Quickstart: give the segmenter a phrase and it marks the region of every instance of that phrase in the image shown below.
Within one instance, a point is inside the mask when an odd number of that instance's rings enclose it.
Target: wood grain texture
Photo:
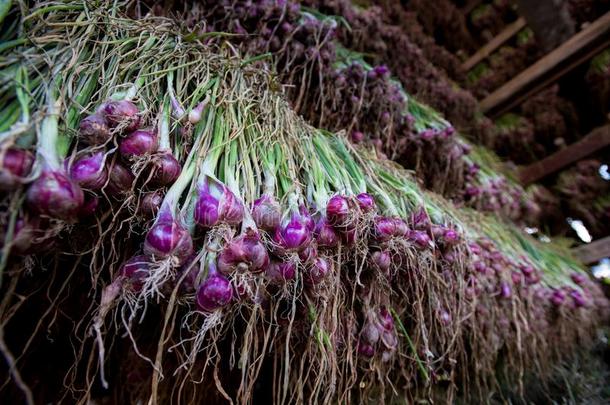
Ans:
[[[574,163],[584,158],[609,145],[610,145],[610,124],[597,128],[580,140],[539,161],[519,169],[519,177],[522,184],[525,185],[533,183]]]
[[[575,67],[592,57],[610,43],[610,12],[608,12],[564,43],[540,59],[511,80],[486,97],[480,104],[481,110],[493,116],[501,114],[520,102],[529,95],[540,90],[555,81]]]

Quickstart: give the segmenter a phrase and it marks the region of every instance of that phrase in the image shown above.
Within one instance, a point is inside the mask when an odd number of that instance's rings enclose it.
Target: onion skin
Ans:
[[[207,278],[198,288],[196,298],[198,308],[204,312],[212,312],[228,305],[233,300],[233,288],[229,280],[224,276],[211,271]]]
[[[265,270],[269,264],[269,257],[266,249],[262,242],[257,232],[251,231],[235,239],[228,243],[218,257],[217,267],[220,272],[227,275],[239,270],[246,271],[253,273],[259,273]]]
[[[281,209],[279,204],[274,197],[267,195],[263,195],[262,197],[254,201],[252,211],[252,217],[258,228],[262,229],[269,232],[273,232],[280,224],[281,220]]]
[[[107,189],[110,194],[115,196],[120,195],[130,190],[131,190],[135,178],[131,171],[123,166],[122,164],[116,162],[112,164],[108,173],[109,179]]]
[[[172,184],[180,175],[182,168],[180,164],[170,152],[165,152],[154,158],[153,165],[154,174],[151,181],[154,185],[162,187]]]
[[[119,273],[126,281],[129,288],[135,292],[140,292],[144,284],[144,281],[148,276],[150,272],[150,267],[151,259],[145,255],[136,255],[131,258],[122,264]]]
[[[112,138],[112,134],[107,122],[103,114],[97,113],[88,116],[81,120],[79,127],[79,139],[85,143],[92,146],[96,146],[105,144]]]
[[[356,199],[358,203],[359,208],[364,212],[372,212],[376,210],[376,205],[374,197],[367,193],[361,193],[356,196]]]
[[[390,256],[389,252],[385,251],[375,251],[371,256],[371,261],[374,267],[384,275],[387,277],[390,273],[390,269],[392,262],[391,256]]]
[[[272,284],[281,285],[285,284],[289,281],[294,280],[296,275],[296,270],[295,266],[291,263],[284,262],[280,262],[272,261],[265,271],[265,274]]]
[[[334,229],[327,221],[325,217],[322,217],[317,221],[314,233],[318,246],[322,248],[330,248],[337,247],[340,241],[340,237]]]
[[[358,344],[358,353],[363,356],[367,358],[371,358],[373,357],[375,353],[375,349],[372,345],[361,342],[359,343]]]
[[[201,226],[208,228],[224,223],[230,225],[238,225],[243,219],[244,212],[242,204],[226,186],[213,178],[208,177],[199,190],[198,198],[195,206],[194,217],[195,221]]]
[[[349,220],[350,208],[348,199],[345,197],[340,195],[336,195],[331,197],[327,204],[326,211],[326,216],[329,222],[332,226],[336,226],[341,227],[345,226]]]
[[[57,219],[66,220],[71,220],[76,217],[84,201],[84,197],[83,190],[62,171],[45,169],[35,181],[30,186],[27,192],[27,202],[29,207],[37,213]]]
[[[83,156],[76,160],[70,169],[70,176],[75,181],[83,188],[91,190],[99,190],[105,185],[108,179],[108,173],[104,165],[104,152],[97,152],[95,153]]]
[[[307,267],[305,277],[304,279],[305,283],[311,286],[315,286],[318,285],[326,278],[330,271],[329,265],[326,259],[319,257],[315,259],[314,263]]]
[[[163,201],[163,194],[158,191],[153,191],[155,192],[150,192],[143,195],[139,205],[138,212],[142,214],[145,218],[154,218],[159,211]]]
[[[311,242],[312,236],[308,226],[307,218],[305,218],[298,212],[293,212],[289,219],[283,220],[280,226],[276,231],[274,235],[274,242],[282,249],[299,251],[306,247]]]
[[[108,124],[111,128],[119,127],[123,128],[125,132],[133,132],[139,128],[140,122],[139,109],[135,104],[127,100],[121,100],[119,101],[110,101],[102,105],[101,109]]]
[[[382,242],[390,240],[396,233],[396,223],[392,218],[377,216],[375,219],[374,230],[375,239]]]
[[[122,139],[119,148],[119,152],[123,157],[128,159],[137,156],[142,156],[147,154],[151,154],[157,151],[158,145],[158,138],[155,132],[147,130],[136,130]]]
[[[147,234],[144,245],[144,253],[155,258],[159,258],[163,259],[171,257],[177,259],[178,264],[182,264],[193,253],[193,242],[191,236],[186,228],[185,228],[175,220],[168,216],[161,216],[159,220],[153,225]]]
[[[11,147],[0,153],[1,160],[0,169],[0,190],[5,191],[10,191],[16,188],[21,182],[31,171],[34,160],[33,154],[27,150]]]

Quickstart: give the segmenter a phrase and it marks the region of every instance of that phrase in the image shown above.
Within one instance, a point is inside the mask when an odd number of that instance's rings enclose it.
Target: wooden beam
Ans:
[[[610,256],[610,236],[604,238],[596,240],[588,244],[583,245],[573,249],[572,251],[575,256],[585,264],[590,264],[598,262],[600,260]]]
[[[463,63],[462,67],[464,71],[468,71],[491,54],[526,26],[526,22],[524,18],[521,17],[507,26],[496,36]]]
[[[525,185],[535,182],[567,166],[580,160],[605,147],[610,145],[610,124],[597,128],[580,140],[539,161],[519,169],[519,177],[522,184]]]
[[[511,80],[489,95],[480,103],[481,111],[492,116],[496,116],[508,110],[519,103],[525,98],[554,82],[566,73],[598,53],[610,43],[610,11],[601,17],[554,50],[543,57]]]

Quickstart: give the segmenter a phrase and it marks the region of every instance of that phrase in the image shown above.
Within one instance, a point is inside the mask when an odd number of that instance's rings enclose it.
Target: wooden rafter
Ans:
[[[519,104],[525,98],[549,85],[574,68],[592,57],[610,44],[610,11],[601,17],[558,47],[540,59],[521,73],[486,97],[480,104],[482,111],[492,116],[496,116]]]
[[[520,18],[507,26],[495,37],[464,62],[462,66],[464,71],[468,71],[491,54],[526,26],[526,22],[524,18]]]
[[[580,260],[586,264],[590,264],[598,262],[600,260],[610,256],[610,236],[597,240],[585,245],[580,246],[572,250],[573,254]]]
[[[610,124],[597,128],[580,140],[539,161],[524,167],[519,170],[519,177],[522,184],[526,185],[537,181],[563,168],[584,158],[609,145],[610,145]]]

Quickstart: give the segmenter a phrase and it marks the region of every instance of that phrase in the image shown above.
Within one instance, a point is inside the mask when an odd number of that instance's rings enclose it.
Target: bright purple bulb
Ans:
[[[158,147],[158,139],[157,134],[149,130],[136,130],[125,137],[121,141],[119,149],[120,154],[125,158],[130,158],[136,156],[140,156],[154,153]]]
[[[573,289],[570,293],[570,295],[573,301],[575,307],[577,307],[577,308],[586,306],[586,301],[584,297],[581,293],[580,291]]]
[[[221,274],[214,273],[209,275],[205,281],[200,285],[197,291],[197,304],[199,309],[204,312],[212,312],[228,305],[233,298],[233,289],[229,280]]]
[[[522,273],[516,271],[512,271],[511,274],[511,279],[513,284],[517,286],[521,284],[523,280],[523,276]]]
[[[280,248],[287,250],[294,250],[298,251],[306,247],[306,245],[310,243],[312,235],[308,227],[308,221],[299,212],[293,212],[289,219],[283,219],[278,229],[277,227],[274,237],[274,242],[277,243]]]
[[[460,237],[458,233],[455,230],[451,229],[445,229],[442,236],[442,239],[446,245],[454,245],[459,242]]]
[[[82,189],[64,173],[59,170],[51,170],[45,169],[35,181],[30,186],[27,192],[27,201],[30,208],[39,213],[54,218],[66,220],[74,219],[77,215],[84,201],[84,195]]]
[[[207,177],[200,188],[194,214],[196,223],[204,227],[212,227],[221,223],[225,223],[231,225],[235,225],[241,222],[243,218],[243,205],[225,185],[211,177]]]
[[[254,201],[252,211],[252,217],[258,228],[271,232],[275,230],[280,225],[281,217],[281,209],[279,204],[273,196],[263,195],[262,197]]]
[[[348,199],[345,197],[340,195],[336,195],[331,197],[327,204],[326,211],[326,215],[330,224],[334,226],[345,226],[349,221],[350,208]]]
[[[144,252],[152,257],[164,259],[171,257],[177,259],[179,265],[184,262],[193,251],[193,244],[191,236],[188,231],[179,222],[168,217],[163,217],[151,227],[146,236],[144,247]]]
[[[367,193],[361,193],[356,196],[359,208],[363,211],[366,212],[370,212],[375,210],[376,209],[376,205],[375,200],[373,196]]]
[[[85,143],[93,146],[102,145],[108,142],[112,137],[111,131],[105,118],[102,114],[96,113],[97,114],[90,115],[81,120],[79,127],[79,138]]]
[[[27,150],[11,147],[4,151],[0,151],[0,190],[9,191],[14,189],[20,182],[23,177],[25,177],[30,173],[34,160],[32,153]]]
[[[107,122],[110,127],[121,127],[126,132],[131,132],[137,130],[140,124],[140,113],[138,107],[128,100],[123,100],[119,101],[110,101],[104,104],[101,109]]]
[[[565,295],[561,290],[555,289],[557,290],[553,290],[552,294],[550,296],[550,300],[552,304],[556,306],[560,306],[564,303],[565,299]]]
[[[503,281],[500,284],[500,297],[506,299],[510,298],[512,295],[512,290],[510,286],[507,282]]]
[[[329,265],[327,260],[318,256],[311,265],[307,267],[304,281],[307,284],[314,286],[319,284],[326,278],[330,271]]]
[[[286,282],[294,279],[296,275],[296,270],[295,266],[291,263],[281,262],[277,262],[273,261],[267,268],[265,272],[267,278],[274,284],[281,285],[286,283]]]
[[[131,289],[135,292],[140,292],[144,284],[144,280],[149,276],[151,260],[148,256],[142,255],[136,255],[124,262],[120,268],[119,273],[128,283]]]
[[[99,190],[105,185],[108,180],[108,173],[104,165],[104,152],[96,152],[96,153],[85,155],[76,160],[70,169],[70,176],[75,181],[83,188],[93,190]]]
[[[161,187],[172,184],[179,176],[182,169],[180,164],[170,152],[164,152],[157,156],[153,160],[154,173],[152,179],[152,183]]]
[[[387,241],[391,239],[395,235],[396,231],[396,224],[393,218],[378,216],[375,219],[374,232],[375,238],[379,241]]]
[[[413,230],[415,231],[410,231],[409,234],[408,238],[418,247],[423,249],[424,248],[430,248],[432,243],[430,238],[426,232],[417,230]]]

